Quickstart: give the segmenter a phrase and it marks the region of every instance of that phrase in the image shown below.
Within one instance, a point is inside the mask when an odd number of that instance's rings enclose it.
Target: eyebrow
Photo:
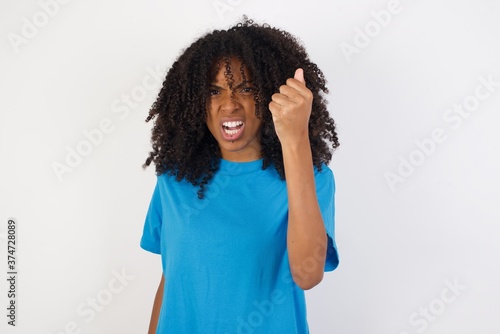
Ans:
[[[253,81],[244,81],[234,87],[234,89],[236,89],[241,88],[250,84],[251,85]],[[215,88],[220,90],[224,90],[224,88],[212,83],[210,86],[211,88]]]

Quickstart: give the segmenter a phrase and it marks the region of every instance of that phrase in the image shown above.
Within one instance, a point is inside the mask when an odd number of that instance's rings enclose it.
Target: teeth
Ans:
[[[224,129],[224,132],[229,135],[233,135],[237,133],[239,130],[232,130]]]
[[[243,125],[243,122],[241,121],[233,121],[231,122],[223,122],[223,126],[228,127],[228,128],[235,127]]]

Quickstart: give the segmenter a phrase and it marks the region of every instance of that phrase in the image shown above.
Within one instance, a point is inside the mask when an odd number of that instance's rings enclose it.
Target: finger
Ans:
[[[289,78],[284,86],[280,87],[280,91],[285,95],[289,96],[291,99],[299,101],[299,97],[301,97],[307,99],[313,98],[312,97],[312,92],[308,89],[303,81],[302,82],[295,78]],[[281,88],[283,88],[283,93],[281,90]]]
[[[281,108],[281,105],[280,105],[274,101],[271,101],[269,104],[269,109],[273,116],[279,113]]]
[[[272,101],[273,101],[281,106],[282,106],[289,104],[294,102],[292,101],[291,101],[289,97],[283,94],[277,93],[276,93],[272,95]]]
[[[307,97],[309,90],[306,85],[303,78],[302,77],[302,81],[301,81],[294,77],[295,78],[291,78],[287,79],[286,83],[287,84],[283,86],[287,86],[297,91],[294,93],[297,93],[302,96]],[[286,96],[289,93],[285,93]]]
[[[283,95],[289,99],[290,100],[294,100],[300,97],[302,95],[301,94],[299,90],[302,87],[298,87],[296,84],[295,86],[297,87],[293,87],[291,86],[295,84],[292,83],[292,85],[289,85],[290,80],[289,80],[286,85],[284,85],[280,86],[279,91],[279,93]]]
[[[294,75],[294,79],[295,79],[299,81],[304,84],[305,84],[304,73],[302,68],[297,68]]]

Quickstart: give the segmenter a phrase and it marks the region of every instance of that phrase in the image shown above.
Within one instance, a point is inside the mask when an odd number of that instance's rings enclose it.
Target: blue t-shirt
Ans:
[[[158,325],[157,333],[222,334],[308,334],[304,291],[293,282],[290,271],[286,244],[288,209],[286,182],[281,179],[273,166],[262,171],[262,159],[249,162],[233,162],[221,160],[220,168],[208,185],[204,200],[197,198],[198,187],[184,180],[177,182],[175,177],[163,174],[158,177],[146,219],[140,246],[150,252],[161,254],[163,272],[165,279],[163,299]],[[332,172],[325,164],[321,172],[315,171],[317,197],[328,236],[327,256],[324,271],[332,271],[338,266],[338,260],[334,231],[334,198],[335,186]],[[303,267],[312,266],[317,262],[311,261]]]

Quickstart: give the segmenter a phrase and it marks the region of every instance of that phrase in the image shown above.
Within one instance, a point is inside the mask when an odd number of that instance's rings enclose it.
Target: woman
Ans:
[[[205,334],[246,333],[308,333],[304,292],[322,281],[324,271],[333,271],[338,264],[334,232],[334,178],[327,165],[338,142],[334,121],[329,115],[323,93],[328,93],[322,72],[309,58],[303,47],[287,32],[265,25],[258,25],[245,18],[242,22],[227,30],[217,30],[200,38],[185,50],[169,70],[158,97],[146,121],[155,120],[152,132],[152,150],[144,166],[154,163],[158,177],[145,223],[140,247],[161,255],[163,272],[154,303],[149,333],[201,333]]]

